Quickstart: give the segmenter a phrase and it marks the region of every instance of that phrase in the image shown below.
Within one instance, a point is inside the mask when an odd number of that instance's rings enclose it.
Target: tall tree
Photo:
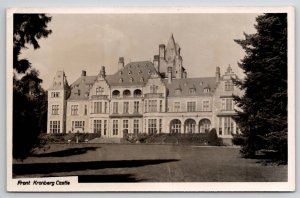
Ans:
[[[253,157],[259,150],[263,149],[276,151],[275,159],[287,162],[287,71],[287,14],[283,13],[276,14],[271,13],[261,15],[256,18],[257,23],[255,26],[257,33],[253,34],[245,34],[245,39],[241,40],[234,40],[245,50],[246,55],[239,64],[239,67],[242,68],[246,76],[244,80],[235,81],[236,85],[240,87],[244,92],[244,96],[240,97],[236,96],[235,99],[238,105],[242,110],[238,112],[238,116],[235,118],[241,130],[241,135],[235,136],[232,142],[240,142],[242,145],[242,154],[246,157]]]
[[[14,14],[13,35],[13,67],[14,71],[13,86],[13,157],[22,159],[27,157],[27,156],[35,142],[38,135],[45,126],[45,113],[48,107],[45,105],[46,95],[40,84],[43,82],[39,77],[39,72],[33,68],[29,60],[25,59],[20,59],[21,52],[29,46],[27,45],[32,45],[34,49],[38,49],[40,47],[38,41],[39,39],[48,37],[49,34],[51,34],[51,30],[47,29],[47,24],[51,21],[51,17],[44,14]]]

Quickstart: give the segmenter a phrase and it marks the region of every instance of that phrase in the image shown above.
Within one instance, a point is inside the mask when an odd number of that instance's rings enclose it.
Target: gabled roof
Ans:
[[[150,77],[152,73],[156,73],[157,72],[152,62],[148,61],[140,61],[138,62],[131,62],[129,63],[122,69],[116,73],[112,75],[107,76],[106,79],[109,85],[114,86],[130,86],[135,85],[133,86],[140,85],[144,85]]]
[[[176,79],[172,79],[172,82],[170,83],[169,84],[167,79],[164,79],[164,82],[168,90],[168,97],[174,97],[195,96],[211,96],[214,92],[217,84],[216,82],[216,78],[214,77],[204,77],[202,78],[196,78]],[[209,87],[210,91],[211,92],[205,94],[204,89]],[[176,92],[176,90],[180,89],[181,91],[180,93]],[[190,91],[190,89],[194,89],[194,93]]]
[[[69,98],[71,100],[76,99],[80,100],[81,99],[88,99],[89,97],[89,93],[90,89],[96,80],[97,78],[97,76],[81,76],[81,77],[76,80],[76,81],[71,84],[71,94]]]

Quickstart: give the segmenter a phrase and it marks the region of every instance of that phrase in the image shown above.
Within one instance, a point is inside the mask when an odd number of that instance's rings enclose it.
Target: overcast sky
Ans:
[[[189,77],[201,77],[214,76],[216,66],[220,66],[222,74],[230,64],[235,72],[242,77],[242,71],[238,68],[237,63],[245,54],[241,47],[232,40],[244,38],[243,32],[250,33],[255,33],[254,25],[257,14],[154,14],[150,15],[144,14],[52,14],[52,20],[49,24],[49,28],[54,32],[47,38],[39,41],[41,48],[36,50],[30,48],[22,51],[22,57],[28,58],[32,65],[40,71],[40,76],[44,81],[42,85],[45,89],[48,89],[57,70],[64,70],[66,74],[69,84],[75,81],[80,75],[82,70],[86,70],[88,75],[97,75],[102,65],[106,67],[106,74],[112,74],[117,71],[117,63],[120,56],[125,57],[125,64],[131,61],[136,61],[153,60],[153,55],[158,54],[158,44],[167,44],[172,32],[175,40],[180,46],[183,59],[183,65],[186,69]]]

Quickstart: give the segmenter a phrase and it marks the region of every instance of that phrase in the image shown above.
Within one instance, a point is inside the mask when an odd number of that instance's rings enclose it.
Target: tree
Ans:
[[[242,154],[246,157],[252,157],[260,150],[271,150],[277,153],[275,160],[279,160],[287,162],[287,75],[287,14],[283,13],[275,14],[262,14],[256,18],[257,23],[255,26],[257,33],[253,34],[244,34],[246,39],[240,40],[234,40],[245,50],[246,55],[239,64],[239,67],[243,69],[246,77],[242,80],[235,80],[235,84],[243,90],[244,94],[242,97],[234,96],[236,101],[241,110],[235,118],[241,130],[241,134],[235,136],[233,142],[239,142],[242,146]]]
[[[20,55],[22,50],[26,49],[28,45],[32,45],[34,49],[38,49],[40,47],[38,41],[39,39],[48,37],[49,34],[51,34],[51,30],[47,29],[47,23],[51,21],[51,17],[44,14],[14,14],[13,35],[13,67],[14,71],[13,84],[13,158],[22,159],[26,158],[36,141],[37,137],[42,130],[44,130],[46,121],[45,116],[47,109],[46,93],[41,86],[42,81],[39,77],[39,72],[33,68],[28,59],[20,59]]]

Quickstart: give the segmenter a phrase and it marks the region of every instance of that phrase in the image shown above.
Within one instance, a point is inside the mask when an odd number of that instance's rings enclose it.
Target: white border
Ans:
[[[96,8],[92,8],[12,8],[7,10],[7,37],[6,84],[6,94],[7,136],[7,191],[22,192],[52,192],[57,191],[62,192],[93,191],[91,192],[100,191],[110,192],[147,191],[151,192],[156,191],[170,191],[174,192],[183,191],[273,191],[295,191],[295,13],[293,7],[106,7]],[[16,185],[18,179],[12,179],[12,89],[12,81],[13,75],[12,68],[13,18],[13,13],[37,13],[45,13],[68,14],[72,13],[81,14],[122,14],[130,14],[134,13],[138,14],[153,13],[288,13],[288,133],[288,162],[288,182],[207,182],[203,183],[197,182],[188,182],[180,183],[176,182],[170,183],[118,183],[117,185],[113,183],[107,183],[97,184],[93,183],[85,184],[77,184],[77,177],[67,177],[71,183],[69,187],[63,186],[57,186],[53,187],[41,186],[36,187],[32,186],[20,186]],[[53,181],[59,178],[43,178],[43,180]],[[67,178],[62,176],[62,180]]]

